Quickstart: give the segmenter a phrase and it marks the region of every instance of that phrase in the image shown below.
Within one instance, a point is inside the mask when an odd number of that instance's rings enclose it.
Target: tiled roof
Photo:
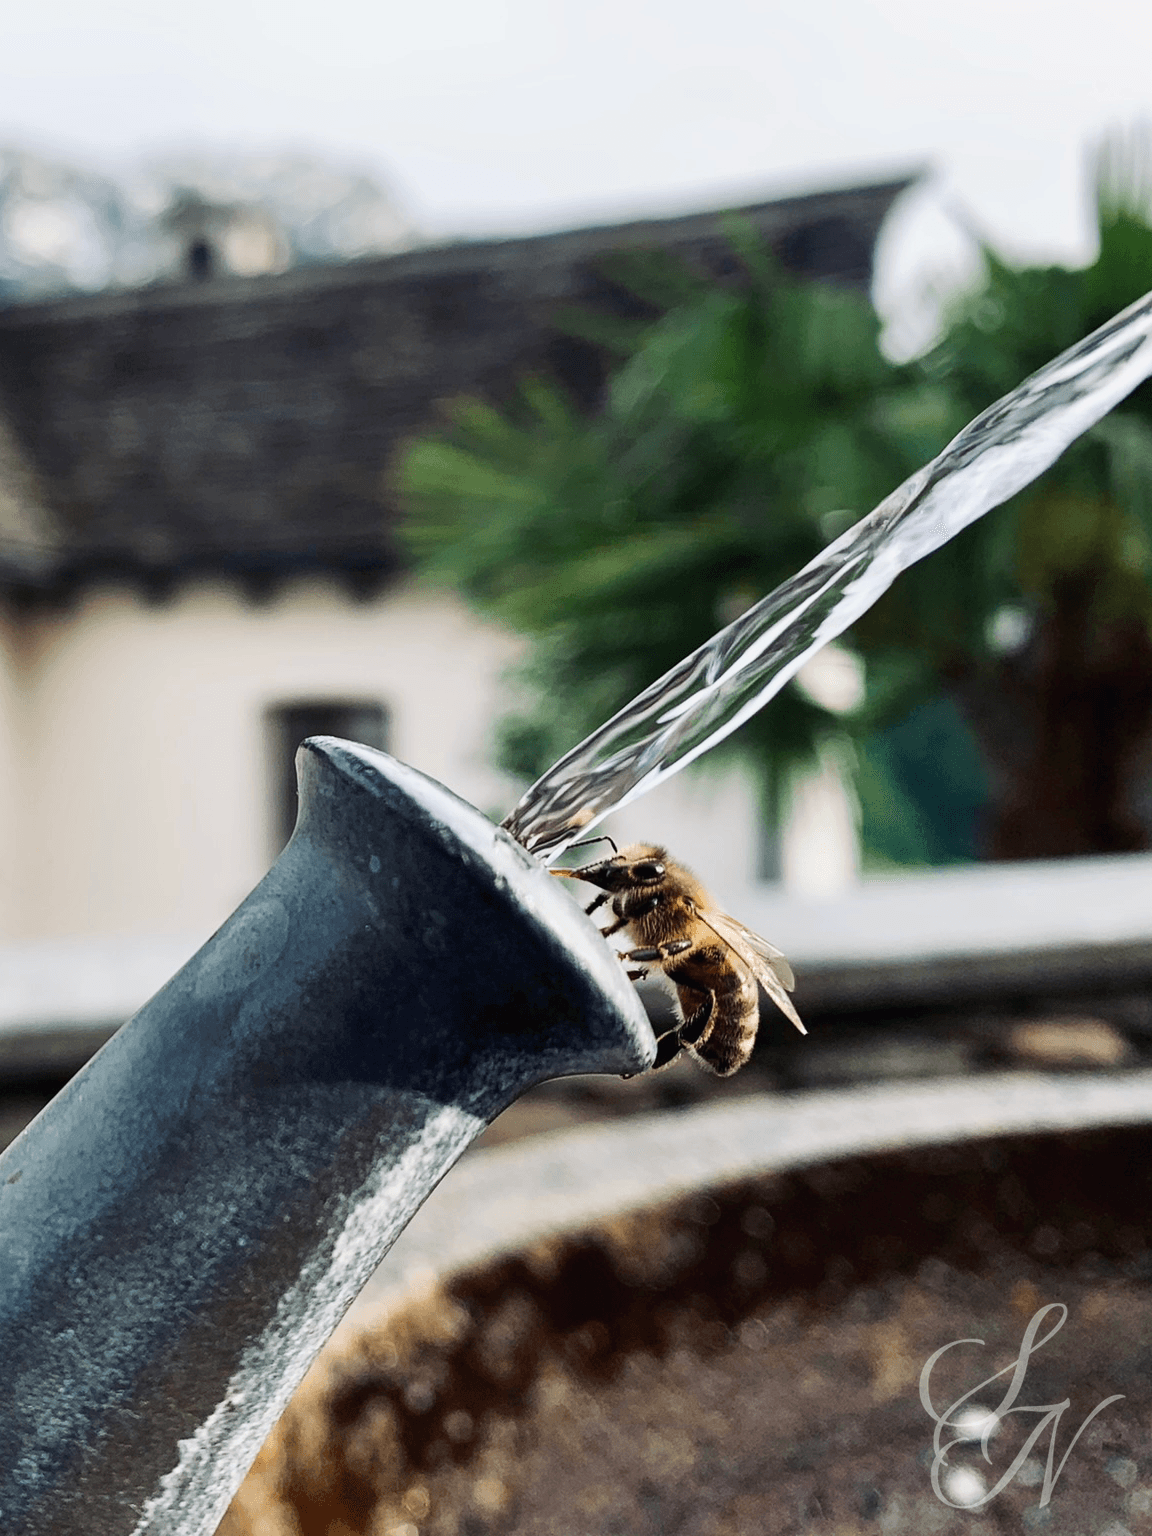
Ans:
[[[454,244],[338,266],[303,268],[281,276],[107,293],[0,310],[0,414],[11,430],[0,438],[0,582],[29,596],[59,594],[105,574],[160,587],[198,570],[229,570],[259,587],[295,570],[331,570],[370,585],[400,567],[388,470],[400,443],[436,423],[438,401],[470,392],[501,400],[528,370],[555,374],[591,405],[605,378],[605,355],[557,330],[553,316],[564,306],[629,302],[601,273],[611,252],[640,248],[665,249],[722,278],[736,266],[718,213],[512,239]],[[793,270],[862,287],[870,281],[875,235],[893,202],[913,177],[759,204],[740,210]]]

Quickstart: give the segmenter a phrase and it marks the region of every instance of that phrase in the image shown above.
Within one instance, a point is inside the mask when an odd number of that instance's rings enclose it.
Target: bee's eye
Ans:
[[[665,868],[663,864],[655,861],[643,861],[633,866],[633,875],[640,883],[653,883],[663,878],[665,874]]]

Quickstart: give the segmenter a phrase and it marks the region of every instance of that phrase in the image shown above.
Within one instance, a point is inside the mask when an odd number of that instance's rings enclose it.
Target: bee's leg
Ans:
[[[641,969],[629,970],[626,971],[627,978],[633,982],[645,979],[648,974],[647,968],[639,968]]]
[[[677,1032],[680,1041],[685,1045],[692,1046],[698,1044],[703,1037],[712,1019],[715,1008],[715,996],[709,992],[703,1004],[684,1020]]]
[[[609,892],[601,892],[591,903],[591,904],[584,909],[587,915],[590,915],[601,907],[609,898]]]
[[[657,1051],[655,1059],[650,1070],[656,1070],[669,1065],[679,1057],[682,1051],[682,1046],[677,1030],[672,1030],[659,1037],[657,1044]]]
[[[692,947],[691,940],[682,939],[651,947],[621,952],[621,959],[625,961],[640,962],[661,962],[681,954]]]
[[[625,927],[628,920],[623,918],[619,918],[614,922],[599,931],[606,937],[611,936]]]

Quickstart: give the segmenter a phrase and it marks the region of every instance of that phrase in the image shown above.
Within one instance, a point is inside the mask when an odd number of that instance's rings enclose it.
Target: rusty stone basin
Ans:
[[[224,1536],[477,1536],[571,1532],[593,1536],[898,1533],[1044,1531],[1072,1536],[1140,1536],[1152,1523],[1152,1071],[1111,1074],[993,1073],[978,1079],[754,1097],[543,1135],[476,1153],[455,1170],[405,1233],[302,1387],[220,1528]]]

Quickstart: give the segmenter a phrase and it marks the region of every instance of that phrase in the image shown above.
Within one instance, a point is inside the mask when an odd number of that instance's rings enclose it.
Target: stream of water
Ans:
[[[776,695],[819,648],[838,636],[875,603],[899,575],[1026,486],[1054,462],[1068,445],[1103,417],[1152,372],[1152,297],[1151,293],[1061,355],[973,420],[943,451],[797,573],[659,679],[551,767],[524,795],[503,825],[525,848],[549,862],[606,816],[659,784],[720,742]]]

